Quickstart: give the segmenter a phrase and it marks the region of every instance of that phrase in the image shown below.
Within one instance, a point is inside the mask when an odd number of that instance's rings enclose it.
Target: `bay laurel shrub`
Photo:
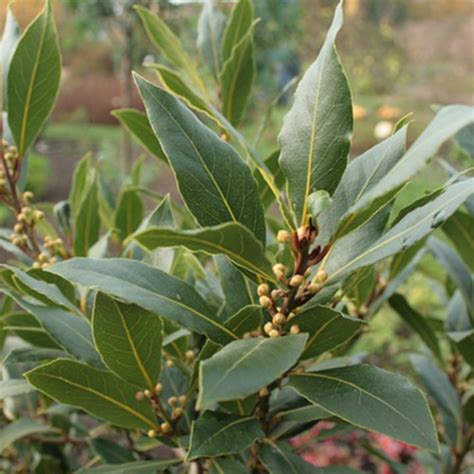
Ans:
[[[279,149],[264,158],[241,132],[255,74],[254,14],[251,0],[239,0],[228,17],[211,1],[204,5],[198,27],[199,63],[182,48],[179,39],[157,15],[142,7],[135,8],[149,37],[167,64],[149,64],[150,75],[133,74],[147,113],[123,108],[113,113],[151,155],[171,167],[183,201],[175,202],[165,195],[148,214],[143,202],[139,163],[116,197],[89,154],[77,164],[69,198],[51,208],[35,204],[31,193],[23,189],[29,153],[54,104],[60,81],[61,57],[50,1],[22,34],[10,10],[3,38],[3,141],[1,151],[0,197],[17,218],[12,231],[2,231],[1,245],[16,258],[1,268],[1,326],[4,351],[0,392],[3,400],[2,469],[24,472],[162,472],[255,473],[322,472],[291,451],[289,439],[322,420],[378,432],[417,447],[434,459],[440,459],[440,444],[425,394],[406,377],[351,357],[351,347],[370,324],[370,318],[388,299],[417,331],[420,327],[396,292],[427,236],[454,216],[473,192],[473,179],[458,174],[436,191],[417,200],[395,215],[392,208],[396,196],[447,140],[473,123],[473,108],[461,105],[443,107],[410,147],[406,148],[407,119],[400,120],[390,137],[349,162],[353,120],[350,88],[334,43],[343,22],[343,5],[338,5],[324,45],[300,81],[278,137]],[[457,454],[452,469],[467,452],[464,421],[456,418],[459,437],[452,445],[454,431],[441,435],[442,446]],[[467,304],[462,330],[472,335],[472,305],[464,279],[453,297]],[[472,354],[450,319],[449,333],[456,357]],[[441,360],[444,356],[428,331],[423,339]],[[440,395],[442,413],[452,414],[444,404],[444,390]],[[428,386],[437,384],[421,369]],[[445,245],[431,240],[435,253]],[[342,465],[331,472],[354,472]],[[416,367],[436,362],[415,360]],[[464,409],[459,398],[456,414]]]

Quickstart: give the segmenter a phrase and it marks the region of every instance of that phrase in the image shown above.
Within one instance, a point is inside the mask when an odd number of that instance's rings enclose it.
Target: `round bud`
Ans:
[[[358,310],[358,314],[361,316],[366,316],[368,314],[369,310],[368,306],[364,304],[360,306]]]
[[[23,228],[23,225],[20,223],[16,223],[13,228],[14,232],[18,233],[18,234],[22,232]]]
[[[57,263],[57,258],[53,256],[53,257],[50,258],[48,262],[48,263],[52,265],[56,263]]]
[[[178,397],[178,401],[180,405],[184,406],[187,402],[187,396],[185,395],[181,395]]]
[[[151,438],[155,438],[157,435],[157,431],[155,430],[149,430],[147,433],[148,437]]]
[[[33,193],[31,191],[27,191],[23,193],[23,200],[27,203],[29,203],[33,198]]]
[[[305,238],[306,233],[307,229],[307,228],[306,224],[305,226],[302,226],[297,229],[297,234],[298,240],[303,240],[301,239]]]
[[[282,325],[286,323],[286,318],[284,314],[279,312],[274,315],[272,319],[273,323],[277,325]]]
[[[296,334],[300,333],[300,328],[299,326],[295,324],[296,325],[292,325],[290,329],[290,333],[292,334]]]
[[[145,397],[150,399],[150,397],[151,399],[153,395],[152,393],[149,389],[145,389],[143,393],[144,393]]]
[[[33,268],[35,269],[39,269],[41,268],[41,264],[38,262],[34,262],[33,264]]]
[[[169,360],[166,361],[166,365],[169,369],[170,368],[174,367],[174,363],[173,361],[169,359]]]
[[[221,132],[220,137],[222,140],[227,142],[229,141],[229,137],[227,133],[225,132]]]
[[[252,336],[251,332],[245,332],[243,335],[243,339],[248,339],[252,338]]]
[[[275,338],[280,336],[280,334],[278,330],[274,329],[269,332],[270,339],[271,338]]]
[[[308,287],[308,291],[313,295],[319,292],[321,288],[321,286],[317,283],[311,283]]]
[[[262,388],[259,392],[259,396],[261,397],[265,397],[269,395],[269,389],[268,391],[267,387]]]
[[[274,330],[274,327],[272,323],[271,322],[267,322],[264,326],[264,330],[266,334],[270,334],[271,331]]]
[[[44,252],[41,252],[38,256],[38,260],[40,263],[44,263],[48,261],[49,257],[49,255]]]
[[[36,222],[42,220],[44,217],[44,212],[40,210],[35,210],[33,213],[33,218]]]
[[[267,296],[262,296],[259,298],[259,302],[262,307],[267,308],[271,307],[273,304],[272,299]]]
[[[145,395],[143,391],[137,391],[135,395],[136,400],[140,401],[145,399]]]
[[[301,285],[303,283],[304,279],[303,275],[295,275],[290,279],[289,284],[292,287],[297,287]]]
[[[322,283],[323,283],[328,279],[328,275],[326,271],[322,269],[319,269],[317,273],[315,278],[317,282]]]
[[[276,263],[272,268],[273,272],[278,279],[282,279],[285,278],[286,272],[286,267],[281,263]]]
[[[165,433],[169,433],[172,429],[172,428],[170,424],[171,423],[165,422],[160,425],[160,427],[162,432]]]
[[[175,396],[172,396],[168,398],[167,403],[171,406],[175,406],[177,404],[178,400],[179,399]]]
[[[291,238],[291,236],[289,232],[285,230],[279,230],[277,234],[277,241],[280,243],[285,244],[290,242]]]
[[[163,387],[161,383],[157,383],[154,390],[156,395],[160,395],[162,393],[163,389]]]
[[[176,419],[183,415],[184,411],[183,408],[179,407],[177,408],[175,408],[172,412],[172,418],[175,419]]]
[[[269,287],[267,284],[263,283],[264,284],[260,284],[257,289],[257,293],[259,297],[261,296],[265,296],[269,294]]]
[[[26,206],[21,209],[21,213],[25,214],[24,215],[28,217],[32,213],[32,209],[30,207]]]
[[[190,362],[193,362],[195,359],[195,352],[192,350],[187,350],[185,354],[186,359]]]
[[[304,367],[299,366],[299,367],[296,368],[295,372],[299,374],[304,373],[305,371]]]

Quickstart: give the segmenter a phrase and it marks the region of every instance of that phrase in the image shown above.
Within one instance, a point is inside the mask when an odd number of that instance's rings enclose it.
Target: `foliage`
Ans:
[[[384,434],[425,451],[436,463],[440,455],[438,435],[426,397],[408,378],[350,356],[352,345],[363,333],[373,315],[387,299],[420,336],[441,363],[446,355],[435,330],[395,291],[417,264],[417,252],[433,231],[444,224],[457,249],[470,244],[470,216],[459,209],[472,194],[473,179],[458,174],[436,191],[408,205],[396,216],[390,216],[395,197],[445,141],[473,122],[473,108],[460,105],[444,107],[407,151],[405,145],[407,124],[399,123],[391,137],[348,163],[353,120],[350,89],[334,43],[344,17],[341,3],[320,53],[301,80],[279,136],[280,152],[264,159],[236,128],[244,121],[255,70],[254,11],[251,0],[239,0],[226,20],[216,5],[205,4],[199,24],[198,41],[202,60],[220,93],[216,98],[204,81],[198,65],[162,19],[143,7],[136,7],[147,33],[169,63],[150,65],[150,77],[159,77],[159,86],[138,74],[133,75],[147,113],[124,109],[115,112],[129,133],[152,155],[168,164],[174,174],[183,204],[164,196],[148,214],[142,199],[141,161],[137,161],[118,198],[111,194],[107,178],[96,169],[92,155],[86,155],[77,166],[68,200],[46,213],[31,204],[33,195],[20,189],[27,153],[51,111],[59,85],[60,55],[50,2],[19,39],[7,74],[1,197],[17,217],[13,232],[3,232],[0,242],[18,261],[1,267],[2,285],[1,337],[5,348],[0,389],[5,427],[0,442],[6,450],[5,469],[65,472],[185,472],[354,472],[343,465],[328,471],[317,469],[292,451],[290,440],[322,420]],[[452,472],[460,472],[473,435],[464,428],[472,410],[472,396],[456,391],[470,378],[472,359],[472,270],[452,248],[430,236],[428,246],[451,275],[452,310],[445,323],[455,365],[451,381],[430,361],[417,356],[412,359],[446,423],[441,453],[452,455]],[[12,44],[10,28],[3,44]]]

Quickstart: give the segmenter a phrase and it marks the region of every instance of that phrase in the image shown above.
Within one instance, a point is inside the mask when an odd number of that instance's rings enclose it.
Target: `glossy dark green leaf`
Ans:
[[[43,433],[51,431],[55,431],[50,427],[28,418],[20,418],[11,423],[7,427],[3,428],[0,434],[0,452],[2,452],[9,446],[16,441],[26,436]]]
[[[215,225],[227,222],[239,222],[248,228],[263,242],[265,241],[265,228],[262,206],[260,202],[256,183],[247,165],[243,162],[234,149],[198,120],[195,115],[171,95],[140,77],[134,76],[146,107],[149,119],[175,173],[180,191],[190,211],[202,226]]]
[[[59,402],[81,408],[96,417],[107,421],[115,425],[127,428],[148,429],[158,427],[151,407],[147,401],[139,401],[135,399],[136,388],[109,372],[93,368],[81,363],[64,359],[59,359],[34,369],[25,374],[28,381],[40,391]]]
[[[130,189],[126,189],[121,194],[118,202],[114,220],[119,239],[121,242],[135,231],[143,220],[144,204],[137,191]]]
[[[405,216],[393,227],[381,237],[367,248],[346,259],[349,255],[339,255],[332,259],[328,259],[326,269],[329,275],[329,282],[339,279],[362,267],[367,266],[410,247],[431,232],[452,214],[456,211],[459,206],[464,202],[471,193],[474,185],[474,179],[470,179],[448,186],[445,191],[432,201],[416,209]],[[347,239],[353,235],[357,235],[358,229],[354,233],[348,234]],[[336,254],[336,247],[332,253]]]
[[[303,374],[291,375],[289,385],[312,403],[321,407],[339,418],[361,428],[382,433],[407,443],[432,451],[438,452],[438,442],[433,418],[424,395],[404,377],[372,366],[359,365]]]
[[[274,280],[270,262],[266,258],[263,246],[247,228],[238,223],[227,223],[217,226],[194,230],[175,230],[161,227],[150,227],[133,235],[133,238],[150,251],[158,247],[170,247],[183,246],[192,251],[201,251],[212,255],[221,254],[225,255],[236,264],[249,270],[254,274],[266,280]]]
[[[188,459],[190,460],[202,457],[215,457],[239,453],[243,451],[251,445],[258,439],[264,438],[264,434],[260,426],[258,419],[254,417],[243,417],[221,413],[205,411],[193,424],[191,434],[190,445],[188,453]]]
[[[222,102],[222,112],[227,119],[235,126],[239,123],[245,110],[250,95],[256,72],[254,34],[252,25],[246,33],[233,48],[230,57],[224,62],[221,73],[219,77],[221,86]]]
[[[81,360],[88,362],[95,365],[102,365],[100,358],[93,345],[91,328],[89,323],[84,319],[59,308],[41,306],[30,302],[18,295],[11,293],[7,293],[13,298],[20,307],[35,317],[40,323],[55,342],[67,352]]]
[[[451,105],[440,109],[434,118],[405,154],[379,182],[369,191],[363,194],[359,200],[353,204],[344,216],[343,220],[358,222],[359,224],[367,219],[379,208],[392,199],[398,190],[414,175],[419,171],[436,152],[439,147],[450,137],[465,126],[474,121],[474,109],[468,106],[460,105]]]
[[[206,90],[196,69],[194,62],[184,50],[180,40],[170,29],[160,17],[149,10],[140,6],[135,6],[136,10],[140,17],[147,33],[153,43],[169,61],[171,61],[176,67],[184,72],[188,78],[194,82],[201,90]]]
[[[93,329],[94,341],[103,360],[109,369],[122,379],[141,388],[147,388],[153,390],[159,380],[161,368],[162,325],[159,317],[137,306],[123,303],[109,297],[102,293],[98,293],[95,300],[92,323]]]
[[[305,349],[301,357],[302,359],[306,359],[318,356],[328,351],[335,349],[352,338],[361,330],[363,323],[361,320],[344,315],[340,312],[324,306],[314,306],[297,314],[286,324],[285,329],[289,331],[292,325],[298,325],[301,331],[308,334],[308,338]]]
[[[435,256],[442,264],[449,276],[459,289],[462,295],[471,318],[471,321],[474,325],[474,278],[472,274],[452,247],[433,237],[428,238],[428,246]],[[474,178],[471,183],[474,187]]]
[[[214,3],[210,1],[204,4],[198,22],[198,33],[197,44],[201,57],[206,64],[212,75],[217,78],[221,69],[221,44],[226,22],[226,17]]]
[[[75,221],[74,248],[76,256],[87,256],[89,249],[99,240],[100,225],[100,221],[98,191],[97,179],[94,172],[92,173],[87,189],[80,204]]]
[[[230,456],[221,457],[213,458],[209,459],[210,469],[210,474],[247,474],[250,472],[246,466],[242,461],[235,457]]]
[[[332,197],[332,205],[318,216],[318,223],[323,235],[317,236],[319,240],[327,241],[334,235],[341,237],[358,226],[358,221],[344,221],[340,223],[341,218],[345,215],[349,208],[376,185],[405,153],[407,128],[406,127],[351,161],[347,167],[335,192]]]
[[[146,114],[138,110],[132,109],[121,109],[112,111],[112,115],[116,117],[127,131],[151,154],[157,158],[166,162],[166,158],[158,140],[157,139],[152,129]]]
[[[440,356],[440,349],[437,337],[434,331],[427,321],[423,318],[424,317],[411,307],[403,296],[399,294],[396,294],[391,296],[389,300],[390,306],[396,311],[406,324],[408,324],[422,339],[430,350],[439,358]]]
[[[80,285],[96,288],[105,293],[141,307],[164,318],[169,319],[201,334],[205,334],[212,339],[219,343],[226,343],[237,338],[235,334],[216,320],[209,307],[196,290],[186,283],[165,273],[158,269],[136,261],[112,258],[103,260],[83,259],[76,258],[68,261],[62,262],[48,268],[51,272],[56,273]]]
[[[244,398],[256,392],[273,381],[284,373],[296,363],[304,348],[307,340],[307,334],[298,334],[275,339],[265,338],[254,338],[246,340],[239,340],[227,345],[220,351],[200,364],[199,393],[197,404],[199,409],[203,409],[215,402],[240,399]]]
[[[317,59],[305,73],[296,90],[294,104],[285,117],[279,140],[281,148],[280,166],[288,182],[290,198],[298,222],[304,223],[308,212],[308,196],[316,190],[327,190],[330,194],[334,192],[346,167],[352,131],[352,107],[350,90],[334,44],[338,32],[342,25],[343,19],[342,2],[336,10],[333,22]]]
[[[61,68],[61,60],[58,41],[58,37],[52,13],[51,2],[48,0],[42,11],[24,32],[17,46],[10,64],[7,87],[9,107],[8,116],[8,124],[18,149],[19,155],[23,156],[25,152],[37,137],[54,104],[59,87]]]
[[[460,429],[462,425],[461,410],[460,400],[457,393],[446,374],[427,357],[419,354],[411,354],[410,360],[418,375],[421,379],[429,394],[435,401],[439,408],[443,419],[444,431],[443,437],[448,441],[451,446],[458,446],[462,435]]]
[[[263,317],[262,314],[262,310],[261,306],[255,305],[249,305],[244,307],[235,314],[231,316],[225,321],[225,325],[240,337],[241,337],[247,332],[251,331],[256,330],[261,326]]]

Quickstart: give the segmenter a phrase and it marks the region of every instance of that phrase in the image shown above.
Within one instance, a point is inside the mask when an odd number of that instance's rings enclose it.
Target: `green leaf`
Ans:
[[[171,61],[177,68],[181,70],[204,92],[205,88],[196,69],[193,60],[187,54],[182,47],[180,39],[173,33],[162,19],[147,9],[140,6],[134,6],[139,15],[149,37],[153,43],[169,61]]]
[[[74,251],[77,256],[87,256],[89,249],[99,240],[100,224],[99,204],[98,193],[97,178],[94,171],[90,177],[90,182],[81,202],[75,221],[74,246]]]
[[[234,126],[239,123],[245,110],[250,95],[256,72],[254,34],[252,25],[246,33],[233,48],[230,56],[225,62],[221,73],[219,77],[221,85],[222,103],[222,111],[225,116]]]
[[[315,474],[321,472],[316,467],[308,463],[301,457],[293,453],[289,447],[289,446],[283,443],[276,443],[269,439],[267,439],[259,452],[259,458],[270,474]]]
[[[336,36],[342,25],[343,19],[342,2],[336,10],[333,22],[318,57],[304,75],[297,88],[293,105],[285,117],[279,137],[281,147],[280,166],[287,179],[290,199],[298,221],[304,224],[308,213],[307,201],[310,194],[318,190],[326,190],[331,194],[335,191],[347,164],[353,121],[350,89],[334,45]]]
[[[142,221],[144,212],[144,204],[138,193],[132,189],[125,189],[121,194],[117,207],[115,215],[115,227],[118,233],[118,237],[121,242],[136,230]]]
[[[411,354],[410,360],[418,375],[421,379],[431,397],[435,400],[441,412],[444,428],[444,438],[446,438],[451,446],[458,446],[460,441],[461,433],[460,429],[462,425],[461,410],[460,400],[447,375],[431,361],[428,357],[417,354]]]
[[[250,472],[244,463],[240,460],[235,457],[228,456],[230,457],[223,457],[213,458],[209,459],[210,467],[210,474],[247,474]]]
[[[414,387],[408,379],[372,366],[359,365],[303,374],[295,374],[290,377],[289,386],[312,403],[323,408],[338,417],[356,426],[372,431],[376,431],[415,446],[437,452],[438,448],[435,426],[426,399],[420,390]]]
[[[26,436],[53,431],[54,429],[27,418],[20,418],[3,428],[0,434],[0,452],[2,452],[9,446],[16,441]]]
[[[443,224],[442,229],[454,245],[457,251],[471,271],[474,272],[474,260],[472,257],[474,254],[474,216],[458,210]]]
[[[396,294],[390,297],[389,302],[390,305],[404,321],[406,323],[418,334],[432,352],[439,358],[441,357],[440,350],[437,337],[433,329],[423,317],[423,316],[416,311],[411,307],[403,296],[399,294]]]
[[[63,359],[59,359],[29,371],[25,375],[27,379],[35,388],[61,403],[81,408],[97,418],[105,420],[115,425],[127,428],[148,429],[158,427],[151,407],[147,401],[139,401],[135,399],[136,388],[109,372],[93,368],[75,361]]]
[[[1,39],[0,54],[1,74],[0,78],[1,84],[0,91],[0,100],[1,102],[0,111],[6,111],[8,107],[7,100],[7,90],[8,76],[11,60],[21,35],[20,28],[16,20],[10,7],[7,7],[3,34]]]
[[[19,306],[36,318],[55,342],[67,352],[79,359],[95,365],[102,365],[100,358],[93,344],[90,324],[86,320],[74,315],[59,308],[47,307],[34,304],[15,294],[2,290],[2,292],[12,297]]]
[[[266,338],[257,338],[236,341],[227,345],[220,351],[200,364],[199,381],[199,396],[197,402],[198,409],[203,409],[216,402],[240,399],[244,398],[258,391],[275,380],[289,369],[296,363],[304,348],[307,338],[307,334],[299,334],[274,339]]]
[[[76,218],[81,208],[81,203],[83,200],[88,188],[87,183],[91,167],[91,160],[92,156],[91,153],[87,153],[79,161],[74,170],[69,198],[68,198],[74,219]]]
[[[350,207],[343,219],[349,221],[356,221],[360,224],[371,216],[374,211],[392,199],[398,191],[411,177],[417,173],[436,152],[439,146],[459,130],[474,121],[474,108],[462,105],[453,105],[441,108],[429,125],[412,145],[405,154],[377,184]]]
[[[195,115],[176,99],[165,91],[153,85],[135,74],[135,78],[147,110],[148,117],[175,173],[180,191],[190,211],[202,226],[215,225],[227,222],[239,222],[248,228],[263,242],[265,241],[265,228],[262,206],[259,199],[257,186],[249,168],[240,158],[235,150],[198,120]]]
[[[231,316],[245,306],[255,304],[257,301],[256,284],[249,279],[230,262],[228,258],[222,255],[218,255],[215,259],[219,275],[221,285],[224,296],[225,306],[223,310],[224,315]]]
[[[235,314],[231,316],[225,321],[225,325],[240,337],[243,337],[244,334],[251,331],[256,330],[261,326],[263,317],[262,314],[262,310],[261,306],[255,305],[249,305],[244,307]]]
[[[274,181],[274,184],[277,189],[283,189],[285,178],[279,166],[278,158],[280,154],[280,150],[277,150],[265,159],[265,165],[268,169]],[[260,172],[255,169],[254,175],[259,187],[260,198],[265,209],[266,209],[275,201],[275,196]]]
[[[26,273],[15,267],[4,265],[3,268],[5,268],[12,273],[12,277],[15,284],[22,292],[49,306],[53,306],[55,305],[61,307],[77,314],[80,311],[63,294],[56,285],[48,283],[32,277],[29,273]]]
[[[191,460],[202,457],[214,457],[239,453],[245,450],[257,440],[263,438],[264,434],[261,429],[259,421],[254,417],[246,417],[206,411],[193,423],[191,434],[190,443],[187,459]]]
[[[474,183],[474,179],[470,179],[448,186],[444,192],[432,201],[414,210],[401,219],[398,223],[366,249],[349,254],[342,255],[336,251],[337,243],[331,253],[336,256],[328,260],[324,267],[329,276],[328,284],[342,278],[357,269],[374,263],[408,248],[413,245],[431,232],[452,214],[470,196]],[[364,226],[340,240],[359,235],[364,239]]]
[[[132,260],[112,258],[101,260],[84,259],[76,258],[49,267],[48,271],[58,274],[80,285],[97,288],[101,291],[143,308],[162,317],[176,322],[187,328],[206,335],[218,343],[226,343],[238,337],[215,318],[207,304],[192,286],[154,267]]]
[[[332,237],[336,236],[339,238],[356,228],[360,223],[356,220],[340,222],[351,206],[360,199],[376,185],[405,153],[407,130],[406,126],[398,132],[351,161],[347,167],[333,196],[332,206],[320,214],[317,221],[322,233],[317,240],[327,241]]]
[[[285,325],[285,330],[289,331],[292,325],[298,325],[301,331],[308,334],[308,338],[305,349],[300,358],[304,359],[315,357],[324,353],[335,349],[352,338],[356,334],[360,331],[363,325],[363,321],[344,315],[340,312],[324,306],[314,306],[297,314]]]
[[[157,158],[166,162],[166,157],[152,129],[146,114],[138,110],[132,109],[119,109],[111,112],[111,114],[117,118],[125,129],[136,139],[138,143],[146,149],[149,153]]]
[[[248,32],[253,22],[254,16],[254,9],[252,0],[239,0],[233,8],[228,22],[226,26],[222,43],[222,59],[224,63],[230,58],[235,47]]]
[[[104,462],[114,464],[124,463],[135,460],[134,453],[130,450],[126,448],[115,442],[102,438],[94,438],[90,440],[90,445],[92,449]]]
[[[198,23],[198,33],[197,44],[201,57],[205,62],[212,75],[217,78],[220,72],[221,66],[221,44],[226,22],[226,17],[216,5],[212,1],[208,1],[204,5],[201,12]]]
[[[49,0],[42,11],[24,32],[17,46],[10,64],[7,83],[9,108],[8,117],[9,126],[16,143],[19,155],[23,156],[28,147],[34,142],[51,111],[55,101],[59,87],[61,68],[61,61],[57,33],[52,13],[51,4]]]
[[[448,245],[433,237],[428,238],[428,246],[435,256],[441,263],[452,280],[459,289],[464,299],[466,306],[471,317],[471,321],[474,325],[474,277],[454,250]],[[471,181],[472,186],[474,186],[474,178]],[[471,186],[471,193],[474,188]]]
[[[30,384],[26,381],[22,379],[9,379],[0,381],[0,400],[4,400],[6,398],[26,394],[34,390],[33,389]],[[2,364],[5,362],[3,360]]]
[[[92,468],[86,468],[76,471],[81,474],[155,474],[168,471],[171,466],[181,463],[182,461],[178,459],[162,459],[158,460],[154,460],[138,461],[121,464],[107,464]]]
[[[159,317],[134,305],[125,304],[111,298],[102,293],[98,293],[95,300],[92,323],[93,329],[94,341],[101,356],[108,368],[124,380],[141,388],[147,388],[153,391],[159,379],[161,367],[162,324]]]
[[[221,254],[226,256],[236,264],[249,270],[255,275],[264,279],[274,281],[275,277],[273,275],[270,262],[266,258],[263,246],[247,228],[238,223],[227,223],[203,229],[179,231],[163,227],[150,227],[131,236],[148,250],[153,250],[158,247],[170,247],[183,246],[192,251],[201,251],[211,255]]]

